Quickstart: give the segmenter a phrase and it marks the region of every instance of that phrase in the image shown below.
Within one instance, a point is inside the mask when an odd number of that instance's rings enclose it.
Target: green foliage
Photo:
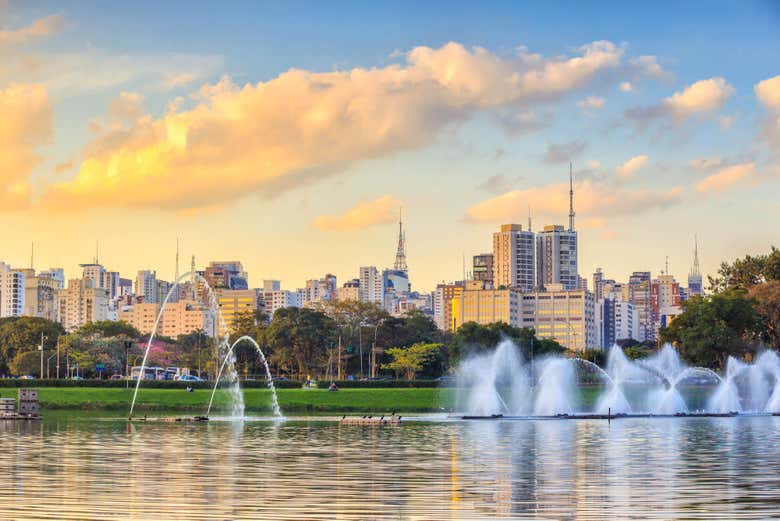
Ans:
[[[269,351],[268,355],[284,372],[295,372],[302,377],[314,373],[321,368],[327,363],[328,356],[327,347],[332,344],[336,334],[336,322],[323,312],[307,308],[297,308],[291,307],[277,310],[271,323],[266,329],[264,335],[265,345]]]
[[[591,362],[603,368],[606,366],[606,352],[602,350],[598,349],[587,349],[579,353],[571,353],[575,356]]]
[[[462,325],[452,337],[449,346],[449,364],[452,368],[462,359],[469,355],[492,350],[504,339],[508,339],[514,342],[527,358],[548,354],[563,353],[566,349],[553,339],[540,339],[536,337],[533,328],[517,328],[502,322],[498,322],[485,325],[481,325],[474,322],[467,322]]]
[[[419,310],[411,310],[401,317],[388,317],[384,319],[379,327],[377,336],[379,345],[405,347],[417,343],[434,343],[441,340],[441,333],[432,319]]]
[[[124,336],[130,339],[138,339],[142,336],[139,331],[129,323],[122,321],[116,321],[104,320],[106,321],[90,322],[80,327],[74,334],[84,337],[96,336],[99,337],[109,337]]]
[[[43,334],[44,340],[44,350],[48,351],[56,348],[57,338],[65,333],[63,327],[58,323],[41,318],[24,316],[22,317],[12,317],[0,319],[0,374],[8,372],[9,364],[19,352],[32,351],[37,351]]]
[[[754,286],[769,281],[780,281],[780,250],[772,246],[769,254],[754,256],[748,255],[742,259],[738,259],[731,263],[722,263],[718,271],[718,277],[709,277],[709,283],[712,290],[718,292],[724,291],[728,289],[749,289]]]
[[[9,364],[9,368],[12,374],[21,376],[28,375],[34,375],[40,377],[40,351],[19,351],[14,357]]]
[[[761,333],[761,340],[768,346],[776,349],[780,349],[780,280],[771,280],[755,286],[749,289],[748,295],[755,300],[756,308],[764,323],[764,327]]]
[[[624,349],[624,353],[627,358],[631,360],[643,359],[648,357],[655,351],[655,347],[651,348],[643,347],[642,344],[637,343]]]
[[[407,380],[413,380],[416,374],[425,369],[429,369],[440,364],[443,358],[442,353],[443,344],[437,343],[419,343],[406,347],[396,347],[388,349],[387,354],[392,358],[391,362],[382,365],[382,368],[394,371],[397,374],[401,373],[405,374]]]
[[[755,340],[762,330],[762,321],[755,308],[755,301],[747,296],[745,290],[734,289],[704,297],[694,297],[683,304],[683,313],[674,319],[669,326],[660,332],[662,341],[674,343],[683,359],[690,364],[718,369],[725,367],[726,360],[730,356],[741,358],[754,351]]]

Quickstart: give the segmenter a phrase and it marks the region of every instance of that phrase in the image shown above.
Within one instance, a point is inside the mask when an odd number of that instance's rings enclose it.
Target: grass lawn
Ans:
[[[321,389],[306,390],[302,389],[279,389],[277,393],[281,409],[286,413],[330,412],[334,413],[351,412],[365,412],[386,413],[394,410],[400,412],[420,412],[437,411],[442,407],[452,407],[454,393],[449,389],[425,388],[355,388],[331,392]],[[128,410],[134,389],[73,387],[53,388],[42,387],[38,390],[41,409]],[[151,411],[160,410],[205,413],[211,391],[200,389],[188,393],[180,389],[145,389],[139,391],[136,411]],[[247,412],[262,413],[270,412],[271,402],[270,391],[266,389],[244,389],[244,398]],[[220,390],[215,397],[214,410],[226,409],[228,402],[228,393]],[[0,397],[16,397],[18,391],[14,388],[1,388]]]

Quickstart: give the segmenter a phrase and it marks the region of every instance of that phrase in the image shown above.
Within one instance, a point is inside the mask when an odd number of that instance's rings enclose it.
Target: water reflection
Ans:
[[[694,519],[711,518],[754,519],[774,517],[780,512],[777,490],[780,485],[779,417],[622,419],[618,421],[507,421],[414,423],[391,428],[348,426],[315,421],[293,421],[285,423],[135,424],[91,419],[80,421],[0,422],[0,520],[44,517],[146,519],[467,519],[480,518],[543,519]]]

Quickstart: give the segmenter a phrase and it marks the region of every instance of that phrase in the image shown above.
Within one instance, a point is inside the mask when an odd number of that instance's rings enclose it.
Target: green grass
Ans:
[[[330,392],[320,389],[307,390],[301,389],[281,389],[277,391],[281,409],[286,413],[302,413],[389,412],[394,410],[400,412],[421,412],[436,411],[443,407],[451,407],[453,402],[453,390],[433,388],[394,388],[366,389],[356,388]],[[44,388],[38,390],[41,410],[69,409],[92,410],[128,410],[134,389],[100,388]],[[205,412],[211,392],[200,389],[190,393],[177,389],[146,389],[140,388],[135,410],[142,411],[183,411],[196,413]],[[244,389],[244,398],[247,412],[266,413],[270,411],[271,403],[270,391],[266,389]],[[219,390],[214,399],[214,411],[225,410],[229,402],[228,392]],[[17,389],[0,389],[0,397],[16,397]]]

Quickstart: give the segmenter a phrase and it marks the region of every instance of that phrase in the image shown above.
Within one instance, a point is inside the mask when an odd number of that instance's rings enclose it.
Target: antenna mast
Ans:
[[[575,215],[573,201],[573,179],[572,166],[572,162],[570,162],[570,200],[569,223],[569,231],[574,231],[574,221]]]

